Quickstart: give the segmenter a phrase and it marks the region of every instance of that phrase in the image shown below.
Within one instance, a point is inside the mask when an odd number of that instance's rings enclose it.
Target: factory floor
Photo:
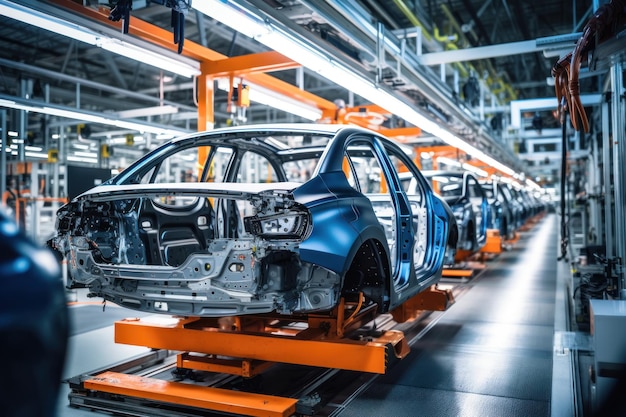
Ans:
[[[519,241],[509,249],[488,262],[484,271],[462,284],[468,288],[421,338],[412,345],[410,354],[383,375],[373,379],[334,414],[343,417],[392,416],[396,417],[521,416],[573,416],[578,414],[572,379],[570,350],[562,346],[569,333],[567,297],[569,270],[566,262],[559,262],[558,216],[550,213],[527,231],[521,232]],[[76,303],[70,304],[73,328],[64,377],[70,377],[93,371],[147,351],[147,348],[119,345],[113,342],[113,322],[137,313],[109,304],[103,309],[102,304],[81,300],[81,294],[76,294]],[[67,400],[68,386],[63,384],[57,411],[59,417],[96,416],[101,415],[88,410],[71,408]]]

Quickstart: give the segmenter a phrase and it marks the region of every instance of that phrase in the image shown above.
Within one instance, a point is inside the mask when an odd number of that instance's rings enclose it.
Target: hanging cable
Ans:
[[[561,220],[561,255],[557,260],[567,260],[567,251],[569,231],[568,230],[566,210],[566,203],[567,159],[567,118],[566,114],[567,106],[564,102],[563,106],[566,110],[561,112],[562,138],[561,163],[561,181],[560,188],[561,198],[560,202]]]

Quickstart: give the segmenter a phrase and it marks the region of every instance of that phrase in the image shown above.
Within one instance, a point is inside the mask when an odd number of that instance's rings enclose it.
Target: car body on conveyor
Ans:
[[[111,179],[78,196],[58,211],[56,234],[48,243],[68,260],[69,285],[87,286],[92,294],[129,308],[154,313],[209,317],[275,312],[287,315],[331,310],[342,297],[349,300],[364,294],[367,301],[378,305],[378,311],[386,312],[439,281],[446,249],[456,245],[456,224],[449,206],[435,194],[403,148],[375,132],[353,126],[295,124],[287,125],[253,125],[218,129],[177,138],[150,152]],[[408,173],[412,192],[404,188],[397,172]]]
[[[458,233],[457,249],[473,253],[478,251],[486,244],[488,221],[490,214],[489,202],[475,175],[469,171],[457,171],[429,170],[422,173],[429,180],[434,191],[446,201],[452,210],[457,221]]]
[[[489,180],[491,181],[480,181],[482,187],[487,197],[490,204],[490,211],[489,228],[498,230],[502,237],[509,240],[514,238],[516,229],[520,222],[520,209],[517,202],[513,201],[509,190],[501,182]]]

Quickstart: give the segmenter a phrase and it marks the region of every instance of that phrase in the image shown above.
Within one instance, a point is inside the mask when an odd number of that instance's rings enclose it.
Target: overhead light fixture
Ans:
[[[47,153],[32,151],[25,151],[25,156],[27,157],[43,159],[48,159],[48,155]]]
[[[467,163],[463,163],[462,166],[463,168],[476,174],[479,176],[484,177],[488,177],[489,175],[487,172],[477,167]]]
[[[231,0],[204,0],[193,4],[194,9],[226,25],[239,32],[252,38],[322,76],[332,82],[354,92],[360,96],[392,113],[438,138],[448,144],[461,150],[475,158],[511,176],[515,171],[479,150],[451,132],[447,130],[417,111],[409,104],[377,85],[372,81],[344,66],[320,50],[314,49],[308,44],[256,14],[252,11],[248,10]]]
[[[96,46],[125,57],[189,78],[200,74],[199,63],[183,57],[171,58],[165,55],[142,48],[121,40],[107,36],[87,28],[10,1],[0,0],[0,15],[8,17],[85,43]]]
[[[0,14],[7,17],[45,29],[92,45],[96,45],[98,38],[98,34],[86,28],[53,17],[37,11],[22,5],[7,1],[2,0],[0,3]]]
[[[308,106],[303,103],[276,93],[258,86],[251,85],[250,88],[249,97],[251,101],[266,105],[285,112],[296,115],[307,120],[316,121],[320,119],[322,115],[322,111],[318,107]]]
[[[322,111],[316,107],[307,105],[301,102],[252,83],[245,82],[250,88],[249,93],[249,97],[251,101],[269,106],[288,113],[296,115],[308,120],[315,121],[319,120],[322,115]],[[229,91],[230,87],[230,81],[226,78],[219,78],[217,82],[218,89],[225,91]]]
[[[72,147],[76,148],[77,149],[87,150],[90,149],[90,145],[81,143],[72,143]]]
[[[161,105],[159,106],[147,107],[121,111],[115,112],[116,116],[123,119],[128,118],[132,118],[154,116],[158,116],[178,113],[178,107],[170,105]]]
[[[85,122],[89,122],[113,126],[136,131],[153,133],[159,135],[178,136],[189,131],[167,128],[145,122],[118,120],[104,117],[92,112],[80,111],[66,107],[38,101],[22,99],[15,97],[0,95],[0,107],[10,108],[38,113],[51,115]]]
[[[542,187],[530,179],[527,178],[525,181],[525,184],[532,189],[537,190],[542,190]]]
[[[444,157],[437,157],[436,161],[437,161],[438,164],[444,164],[455,167],[459,168],[461,167],[461,163],[458,161],[454,160],[450,158]]]
[[[66,158],[67,161],[74,162],[81,162],[93,164],[97,164],[99,159],[95,158],[83,157],[78,156],[68,155]]]
[[[96,45],[109,51],[146,64],[190,78],[201,73],[199,68],[199,64],[195,67],[182,62],[182,57],[178,59],[173,59],[166,56],[131,44],[118,39],[110,38],[102,38]]]

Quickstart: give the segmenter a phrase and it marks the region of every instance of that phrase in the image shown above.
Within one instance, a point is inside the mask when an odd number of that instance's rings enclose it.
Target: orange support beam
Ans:
[[[470,256],[474,254],[474,252],[467,250],[457,250],[454,258],[456,263],[459,263],[468,260]]]
[[[260,374],[276,363],[271,362],[259,361],[254,361],[246,359],[218,358],[212,355],[193,355],[186,352],[177,355],[177,368],[192,369],[202,371],[218,373],[222,373],[241,376],[247,378]]]
[[[396,321],[402,323],[416,318],[419,313],[423,311],[446,311],[454,302],[454,298],[451,290],[447,289],[443,290],[432,285],[428,290],[420,293],[406,301],[398,307],[390,312]]]
[[[324,123],[339,124],[351,124],[377,131],[382,128],[382,123],[387,119],[390,114],[389,112],[379,106],[374,104],[343,108],[332,110],[325,110],[322,115],[320,122]]]
[[[498,230],[496,229],[487,229],[487,239],[485,244],[480,251],[481,253],[498,254],[502,252],[502,240]]]
[[[461,278],[469,278],[473,276],[474,272],[472,269],[444,269],[442,273],[443,278],[444,277]]]
[[[288,417],[293,415],[296,410],[297,399],[258,394],[169,381],[107,371],[84,381],[84,387],[90,390],[168,403],[241,415],[254,416]]]
[[[300,338],[298,334],[288,336],[265,333],[222,330],[215,327],[204,327],[202,318],[178,319],[175,323],[147,323],[139,319],[117,321],[115,325],[115,342],[132,345],[186,352],[192,352],[251,360],[277,362],[384,374],[390,361],[393,357],[400,359],[406,356],[410,350],[402,332],[390,330],[370,341],[360,341],[347,339],[325,340],[315,340]],[[323,331],[317,334],[323,337]]]
[[[257,53],[244,55],[207,62],[202,66],[202,73],[216,78],[225,77],[232,75],[239,76],[251,74],[285,70],[301,67],[301,65],[275,51],[268,51]]]
[[[406,127],[402,128],[393,128],[385,129],[380,132],[386,136],[395,139],[401,142],[404,142],[417,137],[421,135],[422,131],[419,127]]]
[[[381,125],[387,118],[391,116],[391,113],[379,106],[374,104],[365,105],[335,110],[328,110],[324,111],[320,120],[323,123],[342,123],[351,124],[367,128],[381,133],[388,137],[402,142],[419,136],[422,132],[419,127],[387,128]]]

